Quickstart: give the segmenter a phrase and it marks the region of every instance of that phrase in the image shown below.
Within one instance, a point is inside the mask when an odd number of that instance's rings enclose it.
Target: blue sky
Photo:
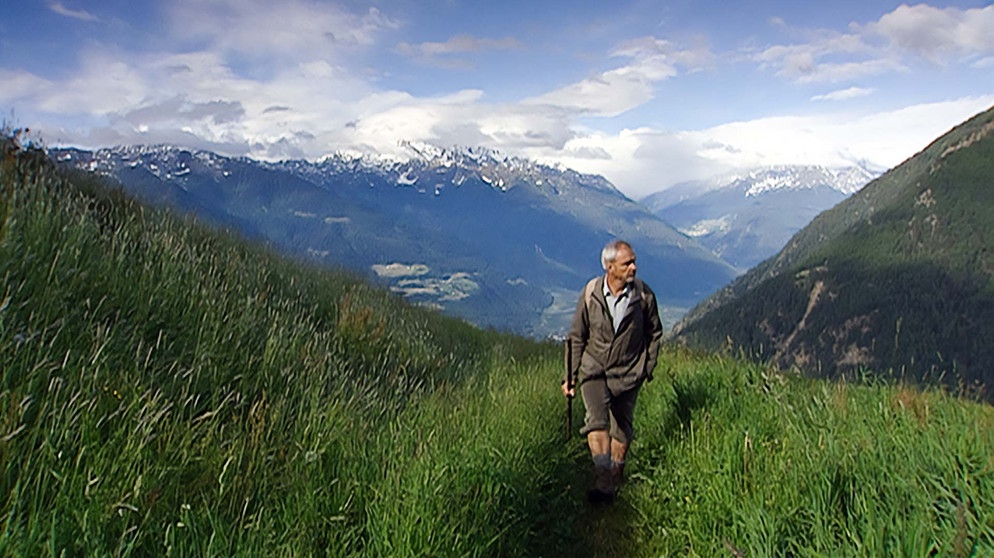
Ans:
[[[690,1],[538,1],[386,0],[381,1],[257,0],[25,0],[0,0],[0,109],[7,124],[31,127],[45,144],[89,147],[164,142],[263,159],[318,158],[340,150],[404,157],[403,141],[493,147],[505,153],[603,175],[634,199],[681,182],[770,164],[818,164],[838,166],[861,162],[884,170],[897,164],[961,121],[994,104],[994,4],[968,1],[919,4],[873,1],[804,2],[768,0]]]

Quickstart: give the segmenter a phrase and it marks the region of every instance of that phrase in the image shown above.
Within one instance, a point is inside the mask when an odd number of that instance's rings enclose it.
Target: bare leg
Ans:
[[[625,458],[628,448],[628,444],[612,438],[610,446],[611,450],[611,471],[613,484],[616,490],[624,482],[624,472]]]
[[[611,453],[613,454],[613,446],[615,442],[611,439],[607,430],[595,430],[587,433],[587,443],[590,450],[591,456],[601,455]]]
[[[615,439],[610,439],[610,450],[612,461],[617,462],[624,462],[628,448],[628,444]]]
[[[587,441],[594,466],[595,478],[594,488],[588,492],[588,499],[596,503],[603,503],[612,501],[616,491],[613,480],[613,472],[611,464],[611,456],[612,442],[608,430],[596,430],[587,433]]]

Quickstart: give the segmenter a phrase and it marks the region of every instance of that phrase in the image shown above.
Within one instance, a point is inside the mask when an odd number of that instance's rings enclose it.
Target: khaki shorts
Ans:
[[[603,430],[609,430],[610,437],[625,444],[629,444],[633,436],[633,420],[636,401],[639,389],[637,387],[618,394],[612,394],[604,377],[585,380],[581,385],[580,389],[586,410],[585,415],[585,423],[580,432],[585,435],[592,431]]]

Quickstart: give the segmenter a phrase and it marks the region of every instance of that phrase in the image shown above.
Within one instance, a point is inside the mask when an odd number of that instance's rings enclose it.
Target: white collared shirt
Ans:
[[[615,296],[611,293],[606,277],[604,283],[604,293],[608,308],[609,313],[613,321],[614,332],[617,333],[628,307],[630,298],[631,288],[630,284],[626,284],[622,292]]]

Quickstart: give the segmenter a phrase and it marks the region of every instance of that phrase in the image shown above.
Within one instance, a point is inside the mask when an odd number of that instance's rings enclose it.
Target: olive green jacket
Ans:
[[[574,379],[578,378],[580,383],[591,378],[606,377],[609,389],[615,394],[640,386],[642,382],[651,379],[656,362],[663,332],[654,292],[641,279],[635,279],[631,286],[630,300],[624,317],[616,334],[604,294],[604,276],[589,281],[578,301],[572,325],[568,337],[574,370],[571,371]]]

